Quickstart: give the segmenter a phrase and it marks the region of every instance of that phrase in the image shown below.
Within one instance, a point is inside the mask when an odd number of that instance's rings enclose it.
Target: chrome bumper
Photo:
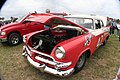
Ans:
[[[7,40],[7,38],[0,38],[0,42],[6,42]]]
[[[54,68],[52,68],[44,64],[39,64],[41,63],[36,62],[30,58],[30,54],[29,56],[30,52],[29,49],[27,47],[23,47],[26,49],[26,53],[22,53],[27,57],[27,59],[30,63],[32,65],[36,68],[40,70],[41,72],[45,72],[56,75],[56,76],[60,76],[63,77],[71,75],[74,71],[74,68],[73,68],[66,70],[62,71],[64,70],[60,70],[60,68],[65,68],[71,65],[72,63],[73,62],[64,63],[56,62],[55,60],[51,61],[40,57],[41,56],[36,56],[35,58],[40,61],[45,63],[50,64],[56,67]],[[51,57],[51,56],[44,54],[43,54],[39,52],[40,55],[43,55]]]

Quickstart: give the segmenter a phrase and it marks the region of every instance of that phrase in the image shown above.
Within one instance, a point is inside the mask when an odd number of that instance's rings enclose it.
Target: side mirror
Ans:
[[[26,21],[22,22],[22,24],[26,24],[32,22],[30,21]]]

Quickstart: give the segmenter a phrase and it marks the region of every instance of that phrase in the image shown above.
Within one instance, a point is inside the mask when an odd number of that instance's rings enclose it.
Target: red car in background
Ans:
[[[80,19],[77,16],[76,17],[73,17],[71,16],[66,17],[67,19],[58,17],[54,17],[52,16],[48,18],[46,16],[43,16],[43,18],[41,20],[39,20],[39,22],[45,24],[47,28],[41,31],[34,32],[23,36],[23,42],[25,43],[25,46],[23,47],[23,54],[27,59],[30,63],[32,65],[41,71],[43,72],[51,73],[51,74],[57,75],[57,76],[65,77],[71,75],[74,72],[75,73],[79,72],[84,66],[86,62],[86,58],[93,54],[100,45],[105,45],[106,42],[109,37],[109,27],[103,26],[103,23],[101,19],[97,19],[98,20],[98,22],[93,22],[97,20],[92,17],[88,17],[84,19],[82,18],[82,21],[81,18]],[[82,24],[83,26],[81,26],[77,22],[80,22],[85,24]],[[101,23],[100,24],[98,24],[99,21],[101,21]],[[77,22],[72,22],[72,21],[77,21]],[[78,18],[79,20],[77,21]],[[70,22],[69,20],[71,20]],[[69,20],[66,20],[69,19]]]
[[[20,22],[12,23],[8,24],[1,27],[0,28],[0,41],[3,42],[8,42],[10,46],[11,44],[13,46],[19,44],[22,40],[22,36],[31,32],[38,31],[45,29],[45,24],[44,26],[45,22],[44,24],[39,22],[39,21],[43,20],[44,22],[44,18],[46,21],[46,18],[55,17],[57,16],[55,16],[50,13],[49,14],[45,13],[40,13],[42,14],[36,13],[31,13],[29,14],[19,21]]]

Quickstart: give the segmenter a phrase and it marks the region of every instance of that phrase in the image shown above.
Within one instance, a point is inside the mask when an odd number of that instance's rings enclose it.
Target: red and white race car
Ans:
[[[86,59],[92,55],[100,45],[105,45],[106,42],[109,36],[109,27],[104,27],[101,19],[96,19],[93,17],[88,17],[84,19],[84,17],[80,18],[79,16],[75,17],[69,16],[64,17],[66,18],[51,17],[45,18],[45,16],[38,21],[46,26],[46,29],[41,31],[34,32],[23,36],[23,41],[25,44],[25,46],[23,48],[23,55],[26,56],[28,61],[35,67],[41,71],[53,74],[59,76],[63,77],[71,75],[73,72],[76,73],[80,71],[83,67],[85,65]],[[68,21],[71,20],[73,21]]]

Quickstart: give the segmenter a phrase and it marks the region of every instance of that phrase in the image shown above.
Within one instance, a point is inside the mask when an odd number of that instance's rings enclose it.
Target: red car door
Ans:
[[[39,22],[32,22],[32,20],[28,27],[29,31],[28,30],[29,34],[31,32],[42,30],[44,29],[44,25]]]
[[[104,41],[104,29],[103,31],[104,28],[101,20],[95,20],[95,28],[94,32],[91,32],[97,37],[98,41],[96,47],[99,47]]]
[[[19,28],[20,26],[21,33],[24,35],[30,32],[29,29],[29,28],[31,21],[25,21],[21,23],[20,22]]]

